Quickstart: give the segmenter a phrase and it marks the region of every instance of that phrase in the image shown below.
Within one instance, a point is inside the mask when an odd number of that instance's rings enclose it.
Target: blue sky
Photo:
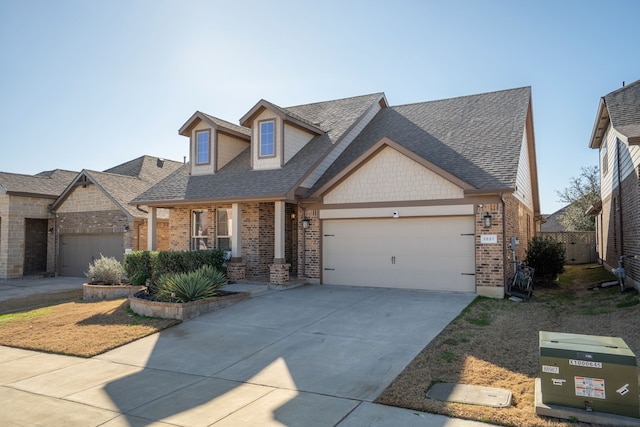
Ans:
[[[597,165],[597,152],[587,147],[600,97],[640,78],[640,60],[637,27],[640,1],[542,0],[525,2],[508,0],[390,1],[204,1],[122,0],[72,1],[0,0],[0,171],[31,174],[54,168],[103,170],[144,154],[182,161],[188,152],[188,141],[176,132],[196,109],[235,123],[262,97],[283,107],[382,91],[393,106],[531,85],[542,213],[550,213],[560,208],[556,192],[566,187],[570,178],[579,175],[581,166]]]

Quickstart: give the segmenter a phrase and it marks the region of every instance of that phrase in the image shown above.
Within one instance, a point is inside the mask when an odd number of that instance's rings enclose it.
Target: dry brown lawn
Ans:
[[[133,341],[179,323],[175,320],[151,318],[140,316],[130,311],[126,299],[96,302],[82,302],[82,290],[75,290],[14,299],[0,302],[0,345],[84,357],[91,357]]]
[[[557,419],[537,416],[534,411],[534,379],[539,376],[539,330],[547,331],[622,337],[636,355],[640,355],[640,302],[635,289],[621,294],[619,287],[589,290],[594,285],[614,277],[601,266],[569,266],[556,284],[536,288],[530,301],[519,303],[503,300],[478,298],[413,360],[375,402],[384,404],[514,427],[540,426],[589,425],[584,423],[572,423]],[[447,382],[504,388],[510,390],[513,396],[512,406],[504,409],[436,401],[426,398],[425,393],[435,382]]]

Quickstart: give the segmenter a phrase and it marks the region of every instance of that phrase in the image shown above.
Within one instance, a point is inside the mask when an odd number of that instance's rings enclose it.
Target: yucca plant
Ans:
[[[224,273],[209,265],[205,265],[196,270],[188,273],[183,273],[167,274],[159,278],[156,288],[157,290],[156,299],[163,301],[167,301],[183,303],[213,297],[219,294],[222,287],[227,284],[227,279]]]

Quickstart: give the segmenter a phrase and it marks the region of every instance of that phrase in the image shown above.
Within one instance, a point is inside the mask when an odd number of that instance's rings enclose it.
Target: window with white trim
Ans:
[[[216,237],[217,249],[221,249],[225,250],[230,251],[232,243],[231,241],[232,235],[232,209],[217,209],[216,228]]]
[[[204,250],[208,249],[208,216],[206,210],[194,210],[192,213],[191,250]]]
[[[261,122],[259,126],[259,139],[260,143],[259,152],[260,157],[266,157],[275,155],[275,122],[272,120],[269,121]]]
[[[210,130],[206,130],[202,131],[196,131],[196,164],[204,164],[209,163],[210,159]]]

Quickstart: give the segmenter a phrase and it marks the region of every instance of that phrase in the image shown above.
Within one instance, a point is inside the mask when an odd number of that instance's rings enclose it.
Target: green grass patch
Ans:
[[[45,315],[51,312],[52,308],[49,307],[42,308],[28,311],[20,312],[16,312],[0,315],[0,324],[16,320],[20,320],[24,319],[35,318]]]
[[[473,317],[469,316],[465,318],[467,322],[471,323],[472,325],[481,327],[485,327],[490,325],[492,320],[491,315],[489,312],[485,311],[485,312],[478,313],[477,315]]]
[[[453,352],[449,351],[446,351],[441,353],[437,356],[439,360],[443,361],[447,363],[451,363],[455,361],[456,360],[456,356]]]

